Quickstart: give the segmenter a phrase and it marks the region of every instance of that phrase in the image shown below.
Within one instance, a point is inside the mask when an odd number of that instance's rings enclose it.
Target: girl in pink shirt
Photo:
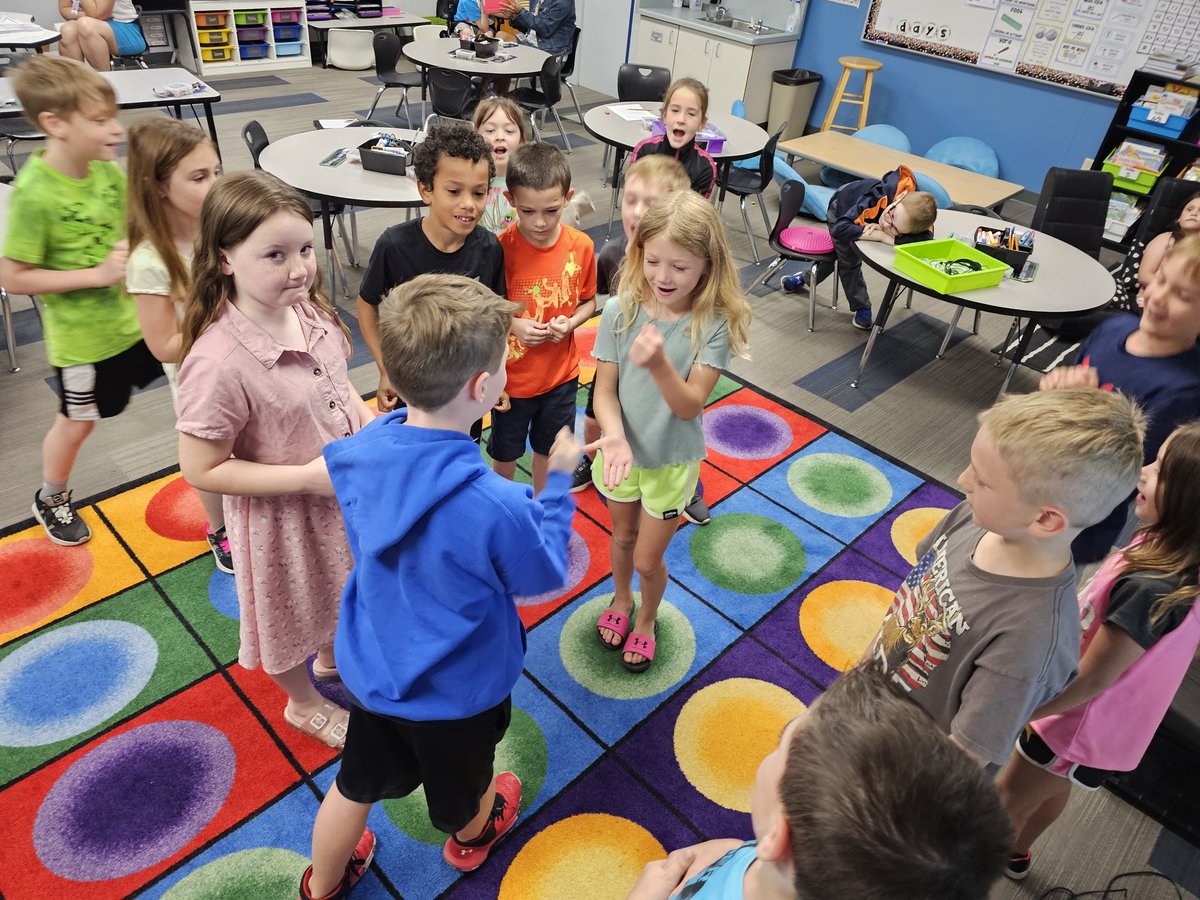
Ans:
[[[316,651],[313,673],[317,678],[337,678],[332,649],[340,595],[352,564],[341,517],[321,456],[324,444],[353,433],[374,417],[347,378],[348,333],[328,299],[320,292],[309,203],[296,191],[269,174],[249,172],[224,177],[205,198],[192,270],[193,285],[182,329],[177,411],[182,474],[197,488],[221,493],[233,557],[240,613],[240,663],[247,668],[261,667],[289,696],[284,715],[288,723],[337,749],[343,745],[348,712],[324,701],[310,680],[306,660]]]
[[[1162,445],[1155,461],[1143,468],[1134,510],[1143,525],[1130,545],[1109,557],[1080,595],[1082,642],[1080,673],[1061,695],[1036,711],[1034,720],[1025,730],[997,784],[1013,822],[1017,845],[1005,873],[1018,880],[1029,872],[1031,844],[1063,813],[1072,783],[1094,791],[1111,772],[1136,769],[1200,645],[1200,604],[1196,604],[1200,557],[1200,420],[1178,427]]]

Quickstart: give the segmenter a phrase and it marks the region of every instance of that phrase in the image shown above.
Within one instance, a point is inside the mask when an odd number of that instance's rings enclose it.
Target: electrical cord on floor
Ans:
[[[1103,900],[1138,900],[1138,896],[1129,889],[1115,886],[1120,880],[1128,878],[1150,878],[1165,882],[1174,889],[1176,897],[1183,900],[1183,895],[1178,885],[1171,879],[1161,873],[1154,871],[1147,870],[1121,873],[1112,877],[1104,889],[1077,893],[1065,887],[1055,887],[1041,894],[1038,900],[1082,900],[1082,898],[1097,897]]]

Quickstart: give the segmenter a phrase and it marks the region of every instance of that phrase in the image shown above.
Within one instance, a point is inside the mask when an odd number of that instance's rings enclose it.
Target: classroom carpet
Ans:
[[[593,488],[578,494],[566,587],[517,601],[529,634],[525,670],[514,691],[512,725],[497,754],[497,770],[516,770],[525,786],[516,829],[478,872],[461,876],[441,861],[442,836],[428,825],[422,794],[375,806],[369,821],[379,840],[375,862],[354,896],[526,900],[624,898],[644,864],[674,848],[715,837],[750,837],[749,800],[757,763],[776,745],[782,728],[863,652],[914,557],[915,544],[958,498],[939,483],[747,384],[722,376],[703,416],[710,456],[702,465],[702,487],[714,513],[711,525],[682,527],[668,549],[669,582],[660,616],[657,659],[646,673],[632,675],[595,639],[594,624],[612,595],[606,508]],[[283,694],[262,673],[237,666],[238,611],[233,579],[216,571],[203,539],[203,514],[194,493],[173,469],[82,502],[94,539],[80,548],[57,548],[27,522],[0,534],[0,891],[4,898],[292,898],[309,852],[312,820],[339,764],[334,752],[283,723]],[[590,347],[594,328],[580,330],[580,347]]]

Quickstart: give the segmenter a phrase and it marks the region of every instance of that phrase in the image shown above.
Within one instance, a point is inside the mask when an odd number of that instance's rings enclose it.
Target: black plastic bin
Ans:
[[[785,121],[787,125],[780,140],[786,140],[803,135],[822,79],[819,73],[801,68],[791,68],[773,71],[768,118],[768,131],[773,134]]]

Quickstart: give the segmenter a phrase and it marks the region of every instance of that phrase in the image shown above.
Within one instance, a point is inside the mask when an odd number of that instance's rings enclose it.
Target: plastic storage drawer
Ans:
[[[241,59],[256,59],[268,57],[269,45],[265,42],[254,42],[252,43],[239,43],[239,51]]]
[[[291,42],[275,43],[276,55],[281,57],[302,55],[303,49],[303,41],[295,41]]]
[[[264,25],[266,22],[267,10],[250,10],[248,11],[234,11],[234,19],[236,24],[242,26],[249,26]]]
[[[220,46],[227,45],[230,41],[230,37],[231,33],[229,29],[205,29],[196,31],[199,44],[210,46]]]
[[[1186,117],[1172,114],[1167,116],[1165,121],[1153,121],[1149,118],[1151,110],[1144,106],[1136,105],[1131,109],[1128,121],[1129,127],[1137,131],[1170,138],[1179,138],[1190,119]]]
[[[297,24],[274,25],[274,38],[277,43],[282,42],[290,42],[300,40],[301,34],[301,26]]]
[[[237,27],[237,36],[239,44],[263,42],[267,41],[267,31],[266,27]]]
[[[201,57],[204,62],[215,62],[228,61],[232,59],[233,48],[228,46],[223,47],[201,47]]]
[[[271,14],[271,19],[274,24],[284,24],[299,23],[301,14],[299,9],[285,9],[283,10],[274,10]]]
[[[195,24],[199,28],[221,28],[225,26],[227,17],[227,13],[221,12],[194,13]]]

